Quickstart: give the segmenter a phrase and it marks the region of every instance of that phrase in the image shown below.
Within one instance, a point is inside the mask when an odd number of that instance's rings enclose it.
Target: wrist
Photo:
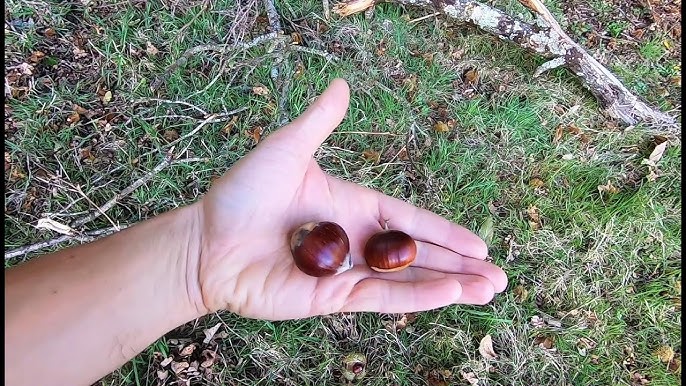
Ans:
[[[176,214],[173,226],[174,230],[168,234],[172,236],[177,235],[184,235],[170,241],[170,245],[175,245],[173,256],[173,269],[176,271],[174,275],[178,283],[176,287],[179,291],[176,298],[182,301],[189,313],[193,316],[190,320],[204,316],[210,312],[209,308],[206,306],[201,287],[200,278],[202,237],[202,212],[200,204],[196,203],[175,210]]]

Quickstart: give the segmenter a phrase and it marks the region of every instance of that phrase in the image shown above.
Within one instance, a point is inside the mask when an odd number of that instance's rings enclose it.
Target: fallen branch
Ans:
[[[123,198],[129,195],[141,186],[146,183],[162,170],[171,165],[208,160],[207,158],[197,158],[175,159],[169,152],[166,156],[164,160],[155,167],[140,178],[117,194],[111,199],[91,213],[74,221],[69,227],[74,230],[100,217],[113,207]],[[130,226],[128,225],[114,225],[114,226],[98,230],[79,232],[68,235],[64,235],[48,240],[36,243],[11,250],[5,253],[5,260],[51,247],[66,242],[74,240],[82,242],[91,242],[98,236],[117,232]]]
[[[474,25],[484,31],[516,44],[529,51],[552,60],[536,70],[536,76],[557,66],[564,66],[579,78],[584,86],[595,96],[601,107],[612,117],[627,125],[643,123],[672,128],[677,127],[675,118],[651,107],[630,91],[608,70],[566,34],[540,0],[520,0],[537,18],[537,23],[531,24],[513,17],[478,1],[464,0],[348,0],[334,6],[333,11],[342,17],[363,11],[378,2],[389,2],[434,9],[449,18]]]
[[[152,91],[156,91],[177,68],[185,66],[189,58],[200,53],[211,51],[223,54],[239,50],[246,50],[273,40],[279,38],[279,34],[276,32],[271,32],[271,33],[260,36],[249,42],[242,42],[231,44],[216,44],[200,45],[189,49],[171,65],[167,68],[161,76],[159,76],[152,82],[150,87]]]
[[[20,256],[58,245],[70,241],[75,240],[81,242],[91,242],[98,236],[111,234],[128,227],[128,225],[120,225],[117,227],[113,227],[83,232],[82,234],[70,235],[65,235],[48,240],[25,246],[6,252],[4,256],[5,260]]]

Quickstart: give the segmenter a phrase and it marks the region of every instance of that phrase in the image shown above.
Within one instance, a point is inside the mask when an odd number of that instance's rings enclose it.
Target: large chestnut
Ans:
[[[331,276],[339,274],[352,268],[352,259],[350,253],[350,244],[347,234],[341,226],[332,222],[323,221],[321,222],[309,222],[297,228],[291,235],[290,245],[295,264],[305,274],[316,277]]]
[[[378,272],[392,272],[399,271],[409,266],[414,262],[417,252],[417,246],[413,238],[401,231],[397,230],[385,230],[373,235],[367,242],[364,249],[364,257],[369,267]]]

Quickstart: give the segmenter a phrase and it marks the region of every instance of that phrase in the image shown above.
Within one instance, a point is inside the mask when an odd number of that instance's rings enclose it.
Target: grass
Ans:
[[[199,119],[162,116],[196,114],[182,104],[139,102],[150,97],[190,103],[211,113],[247,107],[227,131],[227,122],[207,125],[192,141],[184,157],[207,157],[208,161],[170,166],[107,213],[115,222],[133,223],[200,198],[215,178],[255,146],[248,132],[261,126],[264,136],[277,129],[279,117],[295,118],[334,76],[347,78],[353,91],[347,118],[316,155],[325,171],[429,209],[476,231],[489,219],[494,223],[490,254],[509,273],[510,288],[485,307],[456,306],[419,314],[402,329],[393,328],[403,315],[347,314],[278,323],[245,319],[221,312],[170,332],[120,369],[100,380],[101,385],[157,385],[159,362],[192,341],[202,342],[204,329],[219,323],[227,334],[215,341],[222,360],[213,367],[214,381],[197,380],[198,384],[340,384],[341,357],[357,351],[367,355],[367,375],[361,383],[370,385],[451,384],[467,384],[467,373],[484,385],[634,385],[642,376],[655,386],[680,383],[681,370],[662,362],[655,353],[662,346],[672,347],[680,361],[681,141],[671,136],[655,181],[648,180],[648,167],[641,162],[655,147],[655,132],[643,125],[621,130],[599,113],[597,104],[569,73],[559,69],[532,80],[531,73],[543,61],[499,40],[464,27],[446,25],[442,19],[408,23],[425,12],[388,4],[377,6],[371,19],[362,15],[322,22],[321,2],[276,2],[287,32],[297,32],[312,46],[342,57],[334,64],[317,55],[293,52],[285,57],[282,69],[290,81],[273,81],[269,75],[276,56],[267,45],[225,56],[200,54],[169,75],[158,92],[151,92],[149,84],[190,47],[219,43],[232,32],[234,1],[214,1],[210,12],[200,13],[200,4],[161,2],[80,5],[12,0],[6,3],[8,21],[34,21],[6,35],[6,58],[13,66],[27,61],[33,51],[42,50],[51,61],[36,63],[31,90],[6,101],[5,248],[10,249],[55,236],[32,226],[43,214],[67,223],[93,208],[73,187],[78,184],[91,201],[102,204],[158,163],[169,135],[183,135],[197,126]],[[667,109],[680,109],[680,87],[673,82],[681,59],[663,46],[661,31],[654,31],[627,49],[608,56],[608,65],[639,95]],[[606,26],[611,37],[624,36],[633,26],[616,18],[602,2],[596,2],[597,24]],[[492,335],[497,358],[489,361],[479,355],[479,341],[487,334]],[[416,121],[416,143],[409,149],[416,168],[402,155],[408,128]],[[94,114],[72,125],[65,122],[77,103]],[[474,67],[481,77],[474,91],[463,82],[462,72]],[[586,137],[566,132],[555,142],[556,127],[575,124]],[[579,25],[557,4],[551,6],[563,25]],[[259,18],[244,40],[265,33],[265,23]],[[104,216],[86,226],[91,230],[110,226]],[[265,85],[271,93],[261,97],[250,92],[253,86]],[[437,121],[452,122],[450,132],[435,132]],[[284,83],[288,83],[284,113],[278,108]],[[51,26],[63,40],[50,40],[43,31]],[[362,156],[365,151],[380,152],[379,163]],[[106,106],[102,101],[103,86],[114,96]],[[614,194],[598,190],[609,182],[618,189]],[[88,54],[81,59],[74,56],[77,45]],[[581,42],[588,30],[572,30]],[[155,56],[145,51],[149,43],[159,51]],[[520,13],[517,1],[504,6]],[[6,261],[6,267],[15,264],[28,257]],[[667,93],[653,93],[658,85]]]

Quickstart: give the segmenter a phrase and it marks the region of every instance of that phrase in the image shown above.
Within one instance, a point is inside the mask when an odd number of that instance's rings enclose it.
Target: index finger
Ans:
[[[475,234],[464,227],[454,223],[430,211],[418,207],[398,199],[378,193],[378,208],[380,221],[388,221],[389,228],[403,231],[415,239],[439,245],[462,255],[484,260],[488,255],[488,249],[486,243]]]

